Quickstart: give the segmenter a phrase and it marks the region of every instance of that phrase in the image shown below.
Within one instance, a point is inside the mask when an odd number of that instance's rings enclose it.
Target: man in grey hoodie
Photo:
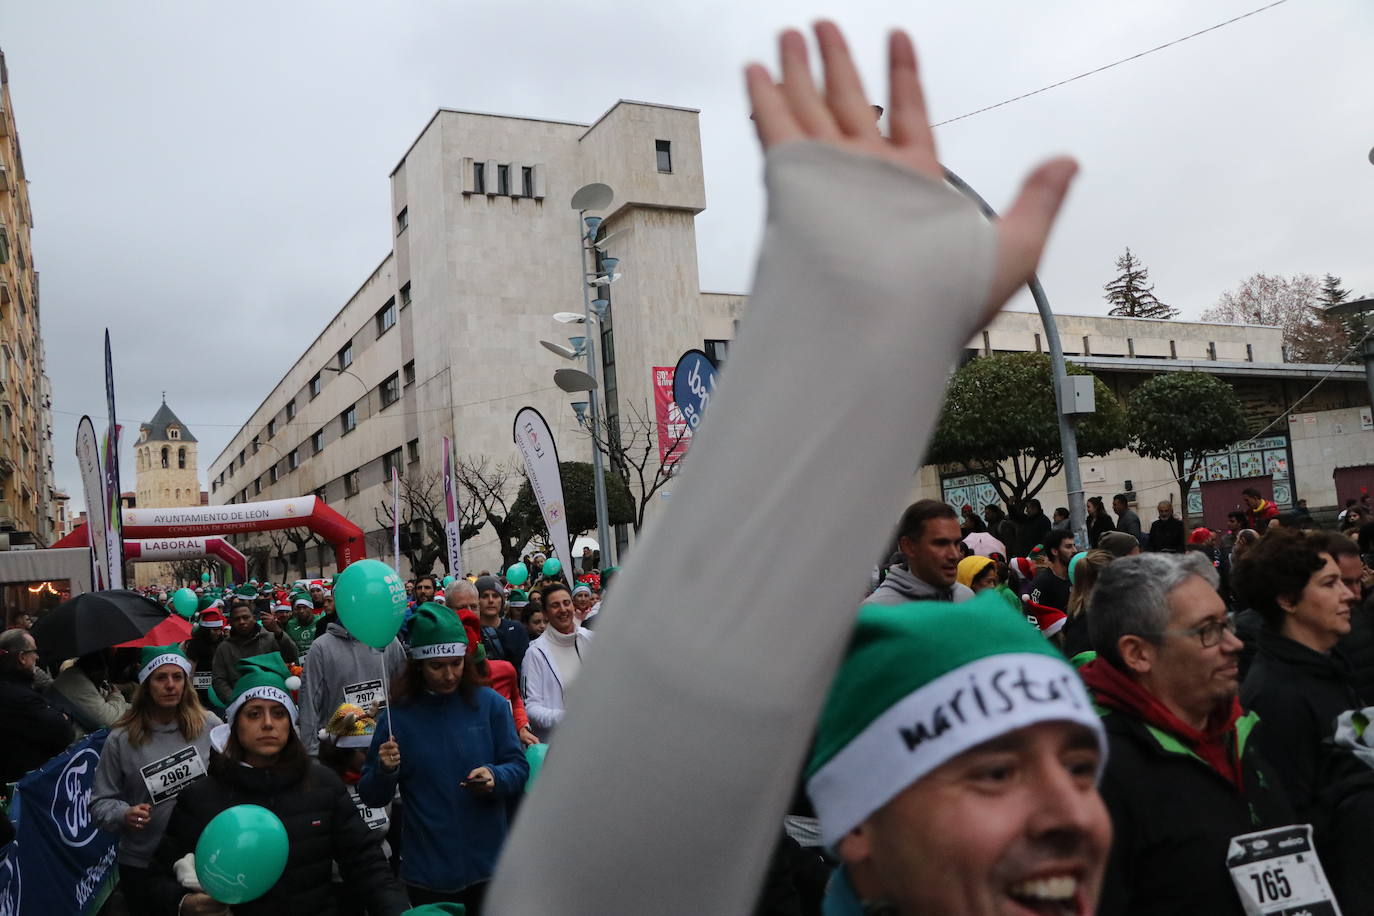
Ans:
[[[389,687],[404,671],[406,655],[399,641],[394,638],[383,652],[355,639],[343,624],[332,620],[323,634],[315,638],[304,662],[299,700],[299,730],[309,755],[317,755],[319,741],[318,732],[342,703],[349,702],[367,709],[375,703],[383,701],[382,669],[384,656]]]
[[[961,557],[959,546],[962,537],[957,514],[951,506],[937,500],[923,499],[909,506],[903,514],[898,527],[898,549],[904,559],[891,567],[884,582],[865,600],[864,604],[898,604],[912,601],[933,600],[958,603],[971,599],[974,592],[956,581],[957,567]]]

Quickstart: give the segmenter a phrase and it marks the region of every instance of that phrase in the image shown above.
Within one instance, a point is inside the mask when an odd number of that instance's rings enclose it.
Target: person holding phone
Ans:
[[[466,664],[470,641],[456,614],[441,604],[421,603],[411,621],[409,656],[403,675],[393,684],[389,707],[381,712],[358,786],[358,795],[365,805],[376,807],[390,802],[399,788],[406,815],[401,824],[401,876],[412,905],[452,902],[466,905],[469,916],[478,914],[508,830],[506,800],[522,793],[529,771],[508,701],[491,688],[479,685],[476,666]]]

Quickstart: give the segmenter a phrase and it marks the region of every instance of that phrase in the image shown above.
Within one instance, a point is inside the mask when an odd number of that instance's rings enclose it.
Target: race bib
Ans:
[[[206,775],[204,763],[195,746],[189,746],[172,755],[142,767],[140,771],[152,801],[156,805],[174,797],[187,786]]]
[[[192,681],[194,689],[207,691],[211,689],[213,676],[211,672],[206,672],[196,671],[192,677]]]
[[[1232,839],[1227,853],[1227,865],[1245,911],[1251,916],[1339,916],[1340,910],[1314,849],[1311,825],[1295,825],[1238,836]]]
[[[378,830],[386,833],[389,819],[384,808],[374,808],[366,806],[361,800],[354,788],[349,786],[350,795],[361,817],[370,830]]]
[[[370,680],[344,686],[344,702],[355,705],[370,712],[374,702],[380,706],[385,706],[381,680]]]

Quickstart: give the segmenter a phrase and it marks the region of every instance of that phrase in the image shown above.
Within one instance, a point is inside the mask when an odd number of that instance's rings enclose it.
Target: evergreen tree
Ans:
[[[1106,300],[1113,305],[1108,314],[1113,316],[1158,319],[1171,319],[1179,314],[1178,310],[1160,301],[1154,294],[1154,285],[1148,283],[1148,269],[1131,252],[1128,246],[1124,254],[1116,260],[1115,265],[1119,273],[1115,279],[1104,286]]]
[[[1361,342],[1366,332],[1364,315],[1331,316],[1323,322],[1334,332],[1336,341],[1335,348],[1339,353],[1333,352],[1332,356],[1337,360]],[[1328,273],[1324,276],[1317,303],[1318,307],[1323,309],[1346,302],[1350,297],[1350,291],[1341,287],[1342,279]]]

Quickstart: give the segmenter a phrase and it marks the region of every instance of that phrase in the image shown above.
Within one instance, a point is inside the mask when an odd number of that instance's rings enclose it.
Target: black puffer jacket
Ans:
[[[1109,753],[1100,791],[1112,818],[1115,837],[1097,916],[1175,916],[1186,913],[1213,916],[1243,916],[1243,910],[1225,864],[1230,838],[1241,834],[1294,823],[1293,812],[1274,773],[1259,753],[1254,739],[1268,723],[1258,723],[1253,713],[1239,720],[1233,733],[1242,764],[1244,793],[1170,735],[1121,712],[1111,712],[1102,719],[1109,739]]]
[[[331,884],[332,863],[338,863],[352,897],[375,916],[395,916],[410,907],[406,896],[383,856],[378,835],[367,828],[339,777],[312,759],[306,779],[292,779],[275,770],[245,767],[216,752],[212,755],[208,776],[178,794],[176,805],[151,870],[151,891],[159,913],[176,914],[181,899],[188,891],[175,881],[173,863],[194,849],[205,826],[220,812],[235,805],[254,804],[267,808],[281,819],[289,839],[289,856],[282,876],[266,894],[257,900],[232,906],[236,916],[332,916],[338,912]]]
[[[64,750],[75,739],[72,723],[32,688],[32,678],[18,673],[0,675],[0,737],[0,782],[13,782]]]
[[[1264,724],[1258,738],[1263,755],[1274,767],[1302,823],[1317,819],[1316,798],[1322,787],[1341,777],[1351,758],[1347,755],[1334,755],[1329,745],[1339,713],[1366,705],[1356,691],[1347,661],[1338,651],[1323,654],[1266,629],[1258,633],[1258,651],[1241,687],[1242,706],[1259,714]]]

